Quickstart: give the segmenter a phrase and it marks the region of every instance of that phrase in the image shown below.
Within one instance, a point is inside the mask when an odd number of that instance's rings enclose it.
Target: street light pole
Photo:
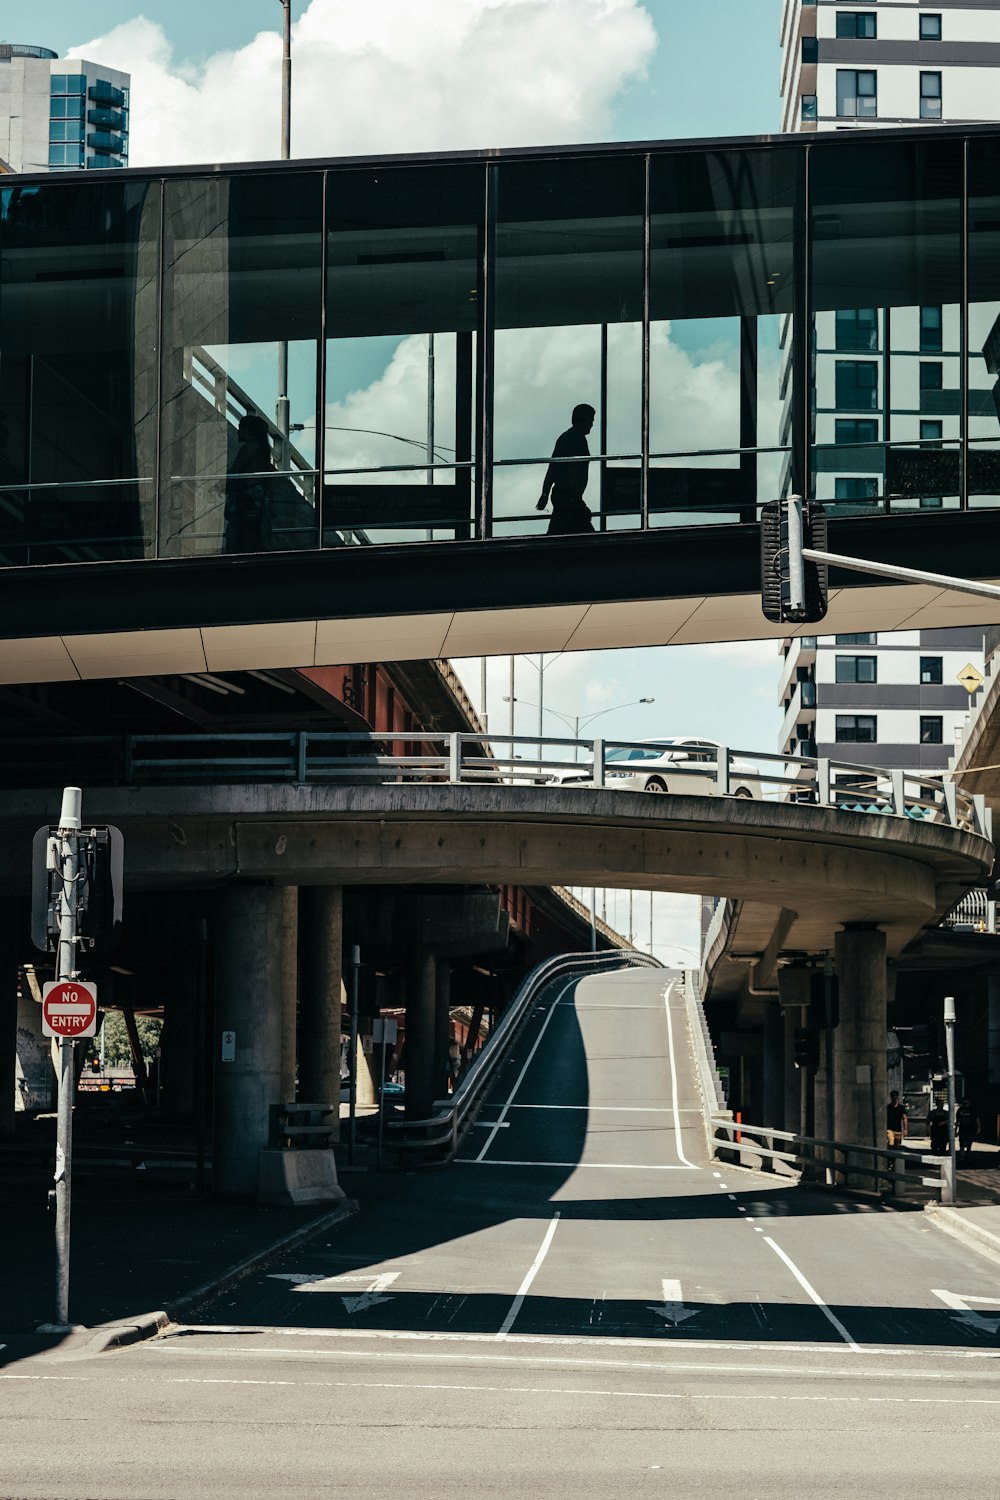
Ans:
[[[281,160],[290,160],[291,106],[291,0],[279,0],[283,8],[283,32],[281,88]],[[290,403],[288,391],[288,343],[286,339],[278,342],[278,387],[276,403],[276,425],[280,438],[280,470],[287,474],[290,467]]]
[[[954,996],[944,998],[944,1017],[947,1064],[948,1102],[948,1164],[946,1176],[947,1180],[942,1195],[942,1201],[954,1204],[957,1198],[957,1176],[955,1119],[956,1103],[954,1034],[956,1015]]]

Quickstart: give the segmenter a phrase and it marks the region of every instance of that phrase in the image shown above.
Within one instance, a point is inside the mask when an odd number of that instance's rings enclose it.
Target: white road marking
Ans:
[[[178,1330],[141,1346],[142,1353],[223,1356],[229,1354],[252,1356],[256,1352],[304,1357],[299,1350],[240,1346],[206,1349],[194,1348],[189,1341],[202,1333],[216,1336],[227,1333],[242,1337],[251,1332],[291,1338],[323,1338],[335,1342],[462,1344],[496,1343],[495,1333],[450,1332],[426,1330],[365,1330],[358,1328],[324,1328],[242,1324],[238,1325],[184,1325]],[[851,1379],[876,1372],[855,1371],[852,1349],[827,1343],[777,1343],[770,1341],[698,1339],[671,1341],[671,1350],[785,1353],[851,1357]],[[509,1335],[506,1344],[538,1348],[647,1349],[663,1352],[663,1339],[593,1335],[514,1334]],[[455,1360],[489,1358],[520,1358],[516,1356],[461,1355],[452,1353],[418,1354],[414,1352],[390,1354],[372,1350],[348,1352],[334,1349],[318,1352],[322,1357]],[[965,1361],[986,1359],[997,1363],[999,1352],[952,1346],[942,1348],[934,1346],[928,1350],[937,1358]],[[862,1351],[866,1356],[899,1358],[899,1346],[864,1345]],[[719,1367],[698,1365],[689,1368],[748,1369],[776,1373],[795,1374],[794,1367],[732,1366]],[[893,1378],[959,1379],[939,1372],[898,1372],[893,1368]],[[567,1363],[588,1363],[576,1356]],[[642,1361],[638,1367],[651,1367]]]
[[[553,1168],[578,1170],[583,1169],[599,1169],[651,1171],[685,1170],[680,1164],[630,1164],[574,1161],[530,1161],[506,1160],[491,1158],[487,1160],[478,1157],[472,1158],[455,1159],[456,1164],[467,1165],[505,1166],[529,1168]]]
[[[851,1350],[860,1352],[860,1347],[854,1340],[845,1327],[823,1300],[790,1258],[771,1237],[765,1235],[765,1241],[785,1264],[813,1302],[819,1308]]]
[[[552,1004],[539,1030],[538,1035],[502,1109],[497,1121],[494,1125],[476,1160],[483,1161],[495,1138],[496,1132],[500,1127],[538,1049],[547,1028],[566,990],[577,982],[578,976],[567,981],[556,1000]]]
[[[664,1008],[666,1015],[672,1104],[676,1104],[679,1096],[674,1041],[670,1005],[670,999],[677,981],[672,979],[663,993]],[[675,1114],[674,1123],[676,1152],[681,1163],[694,1170],[699,1170],[684,1154],[679,1118]]]
[[[661,1282],[663,1298],[662,1305],[649,1305],[650,1309],[662,1317],[674,1327],[684,1320],[697,1315],[700,1309],[685,1307],[680,1280],[663,1278]]]
[[[394,1300],[381,1294],[398,1279],[400,1272],[386,1272],[370,1279],[370,1284],[366,1292],[357,1296],[342,1296],[341,1300],[349,1315],[368,1310],[373,1306]],[[315,1285],[301,1290],[316,1290]]]
[[[560,1212],[555,1212],[539,1250],[518,1291],[496,1336],[497,1340],[506,1338],[517,1317],[532,1283],[545,1258],[554,1236],[560,1216]]]
[[[995,1306],[1000,1305],[1000,1296],[984,1297],[953,1293],[942,1289],[932,1289],[932,1295],[936,1296],[958,1315],[955,1320],[972,1331],[994,1337],[1000,1328],[1000,1317],[986,1317],[966,1306],[971,1302]]]
[[[510,1128],[510,1121],[491,1122],[487,1121],[474,1121],[474,1128],[481,1128],[485,1129],[496,1128],[494,1129]]]
[[[268,1279],[276,1279],[286,1281],[298,1285],[321,1281],[326,1279],[323,1273],[268,1273]]]

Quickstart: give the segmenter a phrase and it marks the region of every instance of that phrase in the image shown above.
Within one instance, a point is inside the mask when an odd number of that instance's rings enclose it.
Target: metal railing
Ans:
[[[15,773],[18,754],[37,780],[42,765],[86,762],[87,774],[100,785],[110,778],[135,785],[202,779],[210,783],[245,778],[283,783],[431,782],[558,786],[598,789],[642,789],[651,781],[655,790],[675,793],[732,796],[779,803],[800,802],[850,812],[940,823],[991,837],[991,816],[983,796],[958,789],[951,778],[871,767],[848,761],[737,750],[722,746],[676,747],[676,757],[661,763],[628,756],[650,755],[651,742],[420,730],[405,732],[291,730],[210,734],[147,734],[7,739],[0,746],[0,767]]]
[[[812,1183],[833,1187],[856,1186],[859,1177],[875,1191],[898,1197],[905,1196],[907,1189],[907,1167],[916,1164],[938,1168],[938,1176],[921,1176],[920,1185],[939,1188],[942,1203],[950,1201],[949,1157],[915,1153],[834,1141],[735,1121],[730,1113],[712,1113],[710,1121],[713,1157],[737,1165],[744,1165],[744,1154],[759,1161],[761,1171],[775,1172],[777,1163],[785,1163]]]
[[[627,967],[663,968],[657,959],[640,951],[619,951],[608,953],[559,955],[541,963],[526,976],[486,1043],[466,1070],[453,1094],[443,1101],[435,1101],[432,1115],[423,1120],[389,1121],[389,1139],[400,1153],[419,1153],[438,1162],[451,1160],[479,1110],[543,990],[556,979],[576,972],[580,977]]]

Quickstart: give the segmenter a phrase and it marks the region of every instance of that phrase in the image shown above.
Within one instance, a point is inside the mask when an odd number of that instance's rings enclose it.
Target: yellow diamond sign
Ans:
[[[968,663],[957,673],[957,680],[963,685],[970,696],[976,692],[985,680],[982,674],[972,663]]]

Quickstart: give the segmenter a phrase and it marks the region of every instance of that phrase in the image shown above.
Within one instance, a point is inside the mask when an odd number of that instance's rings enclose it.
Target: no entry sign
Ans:
[[[42,1033],[47,1036],[73,1039],[90,1037],[96,1034],[97,1000],[96,985],[75,979],[46,983],[43,987],[42,1014]]]

